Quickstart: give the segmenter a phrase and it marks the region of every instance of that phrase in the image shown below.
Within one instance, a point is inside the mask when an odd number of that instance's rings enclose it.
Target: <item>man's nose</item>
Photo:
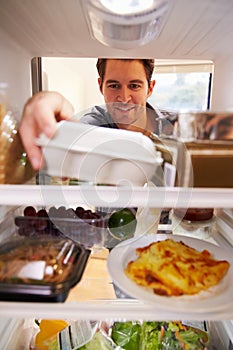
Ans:
[[[129,87],[122,87],[120,91],[120,93],[118,97],[118,99],[120,102],[129,103],[131,100],[131,93],[130,89],[127,88]]]

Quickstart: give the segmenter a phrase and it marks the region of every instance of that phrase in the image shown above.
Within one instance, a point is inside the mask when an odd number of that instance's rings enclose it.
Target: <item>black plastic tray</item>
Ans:
[[[86,249],[81,245],[76,243],[71,240],[62,238],[49,238],[30,238],[18,239],[12,242],[7,242],[0,246],[0,300],[5,301],[42,302],[64,302],[66,299],[71,288],[75,286],[81,279],[88,259],[90,254],[90,250]],[[16,259],[16,255],[21,249],[23,253],[28,250],[28,256],[24,262],[36,261],[34,256],[30,258],[30,251],[37,252],[43,252],[44,256],[51,257],[55,264],[56,263],[48,250],[52,247],[59,247],[57,251],[59,260],[60,267],[62,261],[68,257],[69,263],[69,272],[65,278],[61,275],[61,280],[53,281],[38,280],[31,278],[23,278],[9,274],[8,278],[2,278],[3,276],[4,267],[7,263],[3,261],[7,254],[8,262],[11,261],[10,257],[12,256],[12,261]],[[72,251],[70,248],[70,253],[63,247],[72,247]],[[41,257],[37,257],[42,261]],[[19,261],[22,265],[22,260]]]

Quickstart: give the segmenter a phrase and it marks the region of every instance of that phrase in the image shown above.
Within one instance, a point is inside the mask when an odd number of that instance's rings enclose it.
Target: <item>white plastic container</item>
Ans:
[[[154,143],[146,136],[139,132],[135,132],[124,130],[104,128],[75,122],[63,121],[58,123],[57,131],[53,139],[48,139],[43,133],[36,141],[37,145],[42,146],[48,174],[54,176],[76,178],[82,181],[91,182],[97,184],[122,185],[143,185],[149,181],[158,166],[162,164],[161,156],[156,151]]]

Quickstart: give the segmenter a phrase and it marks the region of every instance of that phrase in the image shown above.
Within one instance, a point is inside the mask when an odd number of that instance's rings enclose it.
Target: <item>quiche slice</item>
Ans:
[[[167,239],[152,243],[148,246],[136,249],[137,258],[127,264],[125,271],[126,275],[137,284],[147,287],[152,289],[155,294],[170,296],[192,295],[198,293],[218,284],[226,274],[230,266],[229,262],[225,260],[217,260],[213,258],[209,251],[205,250],[200,252],[182,242],[177,242],[171,239]]]

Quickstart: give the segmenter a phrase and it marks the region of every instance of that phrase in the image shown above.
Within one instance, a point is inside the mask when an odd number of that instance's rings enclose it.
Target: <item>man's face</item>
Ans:
[[[101,90],[108,108],[109,113],[116,124],[121,128],[127,128],[127,125],[132,125],[140,127],[144,127],[146,122],[146,104],[147,98],[151,95],[155,83],[154,81],[148,86],[145,70],[143,64],[137,60],[126,60],[108,59],[106,63],[106,68]],[[99,77],[99,85],[101,85],[101,81]]]

